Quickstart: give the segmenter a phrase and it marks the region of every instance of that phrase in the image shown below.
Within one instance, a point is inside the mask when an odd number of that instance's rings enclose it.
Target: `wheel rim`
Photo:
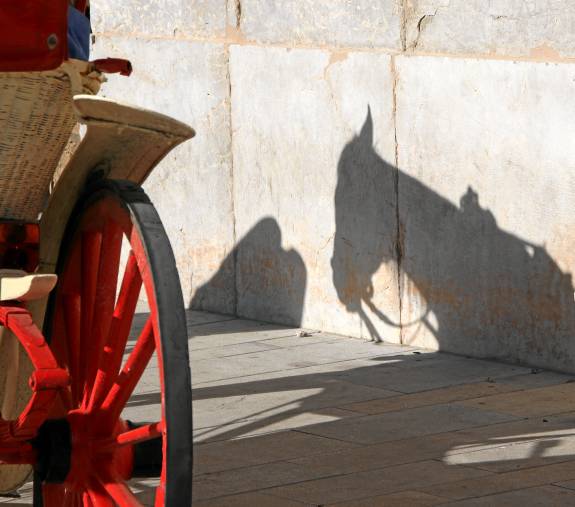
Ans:
[[[155,505],[190,505],[191,485],[191,406],[187,344],[181,294],[170,247],[156,212],[141,190],[130,185],[120,186],[108,183],[106,188],[96,191],[76,215],[72,232],[68,233],[60,271],[60,280],[51,311],[50,346],[59,362],[69,370],[71,383],[54,412],[54,418],[65,419],[69,425],[71,437],[70,470],[62,484],[43,484],[43,496],[45,505],[141,505],[127,485],[134,464],[131,446],[158,437],[162,439],[161,473],[155,495]],[[157,367],[161,396],[161,419],[131,430],[120,415],[148,365]],[[140,291],[144,288],[150,312],[132,350],[126,350]],[[122,242],[130,247],[123,270],[121,259]],[[174,376],[171,371],[175,366],[178,373]]]

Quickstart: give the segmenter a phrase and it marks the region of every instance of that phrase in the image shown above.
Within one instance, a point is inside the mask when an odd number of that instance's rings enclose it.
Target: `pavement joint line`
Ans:
[[[303,484],[314,481],[334,478],[357,474],[363,472],[354,472],[341,474],[334,473],[323,476],[310,479],[298,480],[268,487],[235,492],[228,495],[217,496],[208,498],[211,499],[221,498],[224,496],[229,496],[248,493],[260,492],[264,492],[275,488]],[[246,467],[246,469],[251,468],[265,466],[266,464],[258,465]],[[213,472],[215,473],[204,474],[207,476],[211,476],[224,472]],[[293,464],[287,461],[282,461],[278,463]],[[199,482],[201,477],[196,477]],[[426,461],[430,461],[428,460],[421,460],[418,462]],[[277,497],[279,495],[272,495]],[[286,497],[280,497],[281,498],[288,498]]]
[[[295,482],[278,486],[271,486],[267,488],[262,488],[255,491],[265,491],[281,487],[292,486],[326,479],[330,479],[355,475],[380,470],[384,468],[390,468],[394,466],[401,466],[427,462],[432,460],[428,459],[424,459],[409,463],[404,463],[381,468],[372,469],[364,471],[339,474],[334,474]],[[404,491],[411,491],[412,489],[408,486],[404,486],[399,489],[391,489],[387,491],[364,497],[357,497],[347,500],[348,502],[358,500],[364,498],[370,498],[381,495],[389,495]],[[451,481],[439,482],[432,481],[424,486],[426,488],[439,485],[461,482],[461,479]],[[475,479],[481,479],[486,477],[499,475],[495,473],[485,473],[485,475],[476,477]],[[459,465],[454,465],[454,467],[461,468],[470,468]],[[280,496],[280,498],[287,498],[291,500],[293,498]],[[346,500],[342,500],[343,503]]]
[[[203,322],[194,323],[188,322],[186,323],[188,328],[192,328],[205,326],[215,324],[226,322],[231,322],[235,320],[241,320],[236,318],[231,318],[229,319],[224,319],[215,321]]]
[[[527,487],[521,487],[517,488],[505,489],[500,490],[483,495],[466,496],[462,498],[456,498],[448,499],[448,502],[444,504],[440,504],[438,507],[451,505],[457,503],[468,500],[486,498],[503,494],[516,491],[520,491],[533,489],[553,485],[553,483],[546,482],[538,484]],[[514,470],[516,471],[504,472],[496,475],[504,475],[504,474],[521,472],[521,470]],[[461,481],[450,481],[440,484],[448,484],[452,482],[463,482]],[[425,489],[429,486],[424,486]],[[424,492],[419,490],[418,490],[418,492]],[[481,477],[477,478],[481,480]],[[445,498],[444,496],[439,498]],[[547,466],[552,466],[550,465],[544,465]],[[434,484],[433,486],[439,484]]]
[[[257,416],[249,416],[221,424],[206,426],[197,426],[195,430],[205,430],[217,428],[224,428],[241,423],[249,423],[259,421],[265,421],[271,417],[262,418]],[[339,420],[337,421],[351,418],[356,419],[366,416],[366,414],[361,414],[350,411],[342,410],[337,407],[329,406],[323,407],[306,407],[307,411],[298,413],[293,415],[303,415],[310,412],[319,411],[323,411],[331,409],[336,409],[353,414],[346,418],[337,419]],[[295,431],[297,428],[286,428],[278,430],[276,432],[289,431]],[[329,422],[321,422],[319,423],[312,423],[302,426],[303,427],[319,424],[324,424]],[[279,413],[277,416],[281,416],[286,414]],[[271,409],[275,409],[279,407],[274,407]],[[323,437],[329,439],[330,437]],[[336,422],[335,420],[330,422]],[[245,436],[249,438],[249,435]],[[255,436],[260,434],[256,434]]]
[[[575,412],[573,408],[568,410],[557,412],[546,412],[542,413],[534,414],[530,416],[520,415],[510,412],[506,412],[501,409],[494,410],[487,407],[472,407],[484,411],[517,417],[521,418],[526,417],[531,417],[536,418],[545,417],[560,416],[563,414],[567,414]],[[452,403],[463,406],[467,406],[463,403],[466,401],[474,401],[472,400],[460,400]],[[510,394],[518,393],[516,392],[511,392]],[[497,396],[496,394],[491,396]]]
[[[382,412],[358,412],[347,407],[350,405],[354,405],[379,401],[398,400],[404,397],[428,393],[436,391],[442,391],[451,387],[469,386],[481,384],[486,380],[479,380],[450,386],[435,388],[412,392],[403,392],[391,389],[379,388],[391,392],[396,392],[397,394],[381,398],[375,398],[334,407],[339,409],[367,415],[382,415],[388,413],[400,412],[405,410],[439,405],[452,404],[464,405],[468,402],[480,399],[496,397],[502,395],[506,395],[517,394],[542,388],[543,387],[519,387],[515,389],[503,392],[481,395],[477,395],[470,397],[465,397],[448,401],[431,402],[413,406],[381,411]],[[574,408],[563,412],[539,414],[531,417],[559,415],[561,414],[573,412]],[[476,407],[477,409],[501,413],[507,415],[514,415],[517,417],[523,417],[507,412],[502,412]],[[552,385],[544,387],[554,387]]]
[[[481,467],[473,467],[477,469],[489,471],[495,474],[500,475],[506,473],[526,471],[538,468],[545,466],[557,465],[573,461],[573,455],[571,455],[566,457],[566,459],[555,459],[554,457],[552,462],[545,464],[523,466],[520,468],[505,470],[495,471],[491,470]],[[466,466],[465,464],[460,466]]]
[[[497,426],[528,421],[531,419],[537,419],[534,417],[518,417],[517,419],[513,420],[497,422],[498,423],[485,424],[478,426],[470,426],[456,430],[434,433],[413,437],[414,436],[373,443],[352,442],[339,439],[331,436],[319,435],[304,431],[305,427],[295,428],[290,429],[290,431],[294,431],[313,436],[320,436],[349,444],[350,443],[364,447],[368,447],[384,445],[391,443],[396,443],[413,440],[415,438],[419,438],[436,437],[442,435],[456,434],[462,432],[466,432],[470,430],[479,430],[483,428],[495,427]]]
[[[244,378],[248,379],[252,377],[277,373],[286,372],[286,367],[281,369],[268,371],[245,375],[225,378],[194,384],[196,388],[204,385],[205,384],[211,384],[215,382],[230,381]],[[349,359],[324,363],[320,363],[316,365],[310,366],[309,365],[305,366],[289,368],[290,371],[302,370],[308,368],[314,368],[321,366],[335,365],[367,358],[368,356],[364,356],[362,357]],[[368,387],[375,389],[383,390],[384,389],[370,386],[363,386]],[[213,359],[202,359],[196,362],[211,360],[214,360]],[[217,384],[212,386],[203,386],[206,387],[219,387]],[[322,372],[317,374],[329,373],[331,372]],[[271,379],[263,379],[262,382],[265,381]],[[193,364],[192,366],[192,376],[193,374]],[[353,384],[357,386],[362,384]],[[342,371],[346,370],[338,370],[338,372]],[[289,376],[284,378],[290,378]],[[347,381],[345,382],[352,383]]]
[[[204,360],[213,359],[220,357],[233,357],[238,355],[242,355],[267,352],[276,350],[293,349],[317,345],[323,343],[332,343],[338,340],[325,340],[325,341],[306,344],[296,344],[289,346],[273,346],[273,348],[267,349],[263,349],[254,351],[237,353],[224,356],[215,356],[212,358],[206,358],[200,359],[200,361]],[[217,349],[236,346],[251,343],[258,343],[282,339],[286,338],[299,337],[296,335],[287,335],[285,336],[280,336],[267,338],[260,340],[253,340],[227,345],[219,345],[211,347],[201,348],[195,348],[190,350],[190,355],[194,351]]]
[[[557,487],[573,492],[575,490],[572,488],[570,488],[562,485],[561,482],[565,482],[570,481],[568,480],[566,481],[561,481],[550,483],[548,484]]]
[[[252,339],[229,345],[230,346],[243,344],[248,343],[260,342],[284,338],[294,337],[297,335],[291,334],[287,335],[275,336],[274,337],[258,339]],[[216,346],[204,347],[191,349],[190,353],[196,350],[206,350],[214,348],[224,347],[227,345],[218,345]],[[199,338],[207,335],[193,336],[188,338],[188,342],[194,338]],[[268,329],[263,332],[270,331],[275,331],[275,329]],[[248,333],[254,330],[248,331],[243,331],[240,333]],[[241,334],[239,333],[228,333],[231,334]],[[281,348],[290,348],[288,347],[278,347]],[[256,330],[257,333],[261,331]],[[203,325],[202,323],[198,326]]]
[[[200,322],[196,324],[190,323],[191,322],[186,322],[188,328],[201,327],[219,323],[227,322],[231,322],[235,320],[243,320],[236,317],[232,317],[228,319],[217,320],[219,321]]]

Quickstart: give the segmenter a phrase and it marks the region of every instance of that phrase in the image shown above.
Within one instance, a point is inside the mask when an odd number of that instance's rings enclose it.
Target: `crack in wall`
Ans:
[[[402,345],[404,342],[404,335],[402,321],[402,274],[401,276],[403,253],[403,238],[400,214],[399,205],[399,150],[397,120],[397,90],[399,82],[399,78],[396,67],[396,56],[391,56],[390,61],[390,69],[393,81],[392,90],[392,98],[393,102],[392,111],[394,134],[394,158],[395,166],[394,191],[396,199],[396,234],[395,249],[397,264],[397,283],[399,316],[399,340]]]
[[[241,0],[235,0],[235,4],[236,24],[236,28],[239,30],[241,27],[242,13],[242,9]]]
[[[437,8],[433,14],[426,14],[422,16],[419,20],[417,24],[417,35],[412,45],[412,49],[417,49],[421,36],[426,26],[428,26],[437,13]]]
[[[407,28],[408,14],[407,16],[408,8],[408,0],[403,0],[401,8],[401,17],[400,38],[402,50],[404,53],[407,49]]]
[[[238,302],[239,298],[238,289],[238,252],[236,248],[237,240],[236,215],[235,196],[234,154],[233,145],[234,137],[232,107],[232,81],[230,67],[230,44],[225,45],[226,57],[226,78],[228,82],[228,94],[227,103],[229,119],[229,136],[230,168],[229,172],[230,182],[230,198],[232,229],[232,251],[233,279],[233,315],[238,315]]]
[[[233,273],[232,277],[233,281],[233,315],[238,316],[239,301],[240,297],[239,290],[239,278],[238,259],[239,253],[236,247],[238,239],[237,228],[236,205],[235,169],[234,158],[234,130],[233,125],[232,102],[233,86],[232,81],[230,61],[230,45],[240,42],[240,38],[238,37],[242,13],[241,0],[226,0],[227,23],[226,36],[223,41],[226,54],[226,77],[228,81],[228,93],[229,137],[230,165],[229,175],[230,181],[230,200],[232,227],[232,250],[231,254],[232,258]]]

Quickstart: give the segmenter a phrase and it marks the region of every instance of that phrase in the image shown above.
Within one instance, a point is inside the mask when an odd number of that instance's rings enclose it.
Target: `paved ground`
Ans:
[[[198,507],[384,506],[575,505],[575,377],[386,344],[377,344],[321,333],[190,311],[190,337],[195,403],[196,469],[194,481],[195,503]],[[151,420],[158,409],[158,388],[150,379],[130,402],[129,417]],[[21,498],[4,501],[18,505],[29,504],[29,487],[24,487]],[[148,485],[139,483],[144,494]]]

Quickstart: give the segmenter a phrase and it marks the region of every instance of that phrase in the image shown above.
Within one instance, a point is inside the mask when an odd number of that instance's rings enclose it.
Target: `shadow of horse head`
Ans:
[[[403,343],[411,342],[421,330],[432,335],[439,349],[482,356],[511,359],[540,357],[539,366],[562,363],[569,369],[569,357],[575,357],[575,308],[571,275],[562,271],[543,245],[537,245],[500,228],[493,213],[481,205],[479,193],[469,185],[457,202],[453,202],[382,158],[374,148],[374,122],[369,108],[360,133],[344,146],[338,164],[335,197],[335,223],[334,248],[331,262],[333,283],[340,301],[349,313],[357,313],[374,340],[381,339],[366,310],[385,324],[399,327]],[[374,279],[382,267],[397,278],[394,289],[400,302],[393,314],[383,307],[374,287]],[[400,318],[393,320],[387,315],[400,313]],[[434,167],[417,169],[431,173]],[[405,328],[416,323],[411,330]]]

